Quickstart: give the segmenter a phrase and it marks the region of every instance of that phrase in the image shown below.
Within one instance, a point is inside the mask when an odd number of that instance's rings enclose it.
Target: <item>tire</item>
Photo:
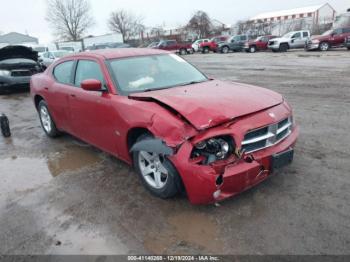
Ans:
[[[180,55],[186,55],[187,54],[187,50],[182,48],[181,50],[180,48]]]
[[[56,125],[53,120],[49,111],[47,104],[44,100],[41,100],[39,103],[38,107],[38,111],[41,125],[46,135],[52,138],[59,136],[60,134],[59,130],[56,127]]]
[[[229,47],[227,46],[223,46],[221,49],[221,53],[227,54],[229,51]]]
[[[287,52],[287,51],[289,48],[288,44],[284,43],[282,43],[281,45],[280,43],[279,52]]]
[[[348,50],[350,50],[350,47],[347,47]]]
[[[256,46],[250,46],[249,49],[250,54],[251,53],[255,53],[257,50],[256,51]]]
[[[208,47],[204,47],[202,53],[207,54],[208,54],[210,50],[209,49]]]
[[[133,153],[133,163],[134,167],[142,182],[145,188],[153,195],[159,198],[165,199],[173,197],[182,191],[182,184],[181,179],[176,169],[169,159],[168,161],[167,156],[162,156],[157,154],[144,151],[137,151]],[[139,141],[153,137],[149,134],[143,134],[136,140]],[[148,169],[150,173],[146,174]]]
[[[322,51],[328,51],[330,47],[329,43],[327,42],[321,42],[319,45],[319,50]]]

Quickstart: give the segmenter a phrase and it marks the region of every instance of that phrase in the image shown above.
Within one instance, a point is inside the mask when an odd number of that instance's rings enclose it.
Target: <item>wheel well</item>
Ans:
[[[127,138],[127,142],[128,150],[130,150],[132,146],[137,140],[141,135],[146,134],[151,134],[151,133],[148,129],[144,128],[140,128],[138,127],[136,128],[132,128],[132,129],[128,131]]]
[[[41,100],[44,100],[43,97],[39,96],[41,95],[37,95],[34,97],[34,101],[36,109],[38,109],[38,106]]]
[[[289,50],[289,44],[285,42],[284,43],[280,43],[280,47],[282,45],[287,45],[287,46]]]

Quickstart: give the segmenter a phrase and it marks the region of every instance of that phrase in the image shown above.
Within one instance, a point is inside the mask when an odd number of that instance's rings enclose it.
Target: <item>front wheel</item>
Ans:
[[[187,54],[187,50],[185,49],[180,49],[180,55],[186,55]]]
[[[229,47],[225,46],[223,48],[222,46],[221,52],[225,54],[227,54],[229,51]]]
[[[287,52],[288,49],[288,45],[286,44],[280,44],[279,51],[282,52]]]
[[[168,160],[166,156],[161,155],[157,153],[144,151],[134,151],[133,154],[133,162],[135,169],[140,177],[143,184],[146,188],[150,192],[157,197],[164,199],[173,197],[178,194],[181,190],[181,180],[179,175],[172,163]],[[138,141],[149,138],[151,137],[147,135],[148,136],[141,136]]]
[[[57,137],[60,133],[55,124],[49,112],[49,110],[47,104],[44,100],[41,100],[38,106],[38,111],[40,119],[41,125],[45,133],[50,137]]]

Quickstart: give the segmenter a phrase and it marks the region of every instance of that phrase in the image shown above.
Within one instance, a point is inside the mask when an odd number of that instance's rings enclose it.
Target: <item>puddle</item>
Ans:
[[[30,191],[52,179],[50,172],[47,166],[46,158],[29,158],[19,157],[13,156],[13,157],[0,160],[0,199],[4,195],[11,192],[17,193]]]
[[[219,253],[223,248],[223,244],[219,238],[219,229],[217,223],[208,217],[208,215],[203,213],[192,211],[179,213],[169,217],[168,220],[169,228],[160,232],[155,232],[146,236],[146,239],[144,243],[145,247],[152,252],[157,253],[172,252],[180,249],[184,252],[188,251],[188,253],[200,250],[211,253]]]
[[[98,153],[90,148],[83,147],[77,146],[71,146],[63,152],[59,152],[54,154],[49,157],[47,162],[49,170],[54,177],[66,172],[78,170],[98,163],[103,160],[98,156]]]

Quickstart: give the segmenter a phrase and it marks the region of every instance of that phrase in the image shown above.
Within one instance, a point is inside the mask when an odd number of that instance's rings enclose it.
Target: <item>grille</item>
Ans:
[[[265,127],[260,128],[247,132],[242,143],[242,149],[249,153],[274,145],[278,143],[285,138],[291,133],[292,129],[292,117],[288,117],[278,122]]]
[[[33,72],[30,70],[12,70],[11,72],[11,76],[16,77],[29,76],[33,75]]]
[[[275,42],[273,41],[269,41],[268,45],[269,44],[270,45],[274,45]]]

